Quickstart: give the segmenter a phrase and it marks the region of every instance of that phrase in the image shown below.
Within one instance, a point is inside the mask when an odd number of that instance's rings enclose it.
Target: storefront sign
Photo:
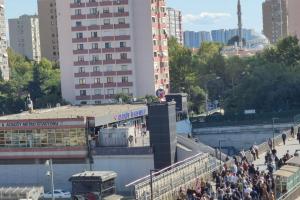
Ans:
[[[138,109],[140,110],[135,110],[119,114],[120,115],[115,115],[114,118],[116,121],[123,121],[128,119],[135,118],[139,117],[144,116],[147,114],[147,109]]]

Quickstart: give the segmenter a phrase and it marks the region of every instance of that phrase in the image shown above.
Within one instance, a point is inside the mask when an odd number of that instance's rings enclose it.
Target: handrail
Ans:
[[[295,191],[297,191],[297,189],[300,189],[300,182],[298,183],[290,190],[286,193],[279,197],[277,200],[286,200],[293,194],[294,194]]]

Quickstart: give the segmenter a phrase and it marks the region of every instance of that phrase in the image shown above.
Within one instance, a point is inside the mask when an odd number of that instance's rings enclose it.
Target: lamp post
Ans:
[[[280,119],[275,117],[273,118],[272,119],[272,125],[273,139],[273,149],[275,149],[275,127],[274,126],[275,120],[276,120]]]
[[[53,167],[53,161],[54,160],[50,159],[46,161],[45,164],[49,169],[49,171],[47,171],[46,175],[49,176],[50,176],[51,182],[51,186],[52,200],[55,200],[54,193],[54,182]]]

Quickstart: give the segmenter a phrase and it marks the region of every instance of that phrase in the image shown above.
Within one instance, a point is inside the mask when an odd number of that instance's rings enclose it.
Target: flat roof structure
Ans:
[[[80,173],[72,175],[72,177],[68,180],[71,181],[79,181],[91,179],[98,180],[102,182],[112,179],[116,178],[117,177],[117,173],[113,171],[86,171],[81,173]]]

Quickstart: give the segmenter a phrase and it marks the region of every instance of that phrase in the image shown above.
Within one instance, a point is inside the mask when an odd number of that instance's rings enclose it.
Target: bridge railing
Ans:
[[[193,188],[196,181],[200,178],[205,178],[203,179],[208,180],[212,177],[212,172],[217,170],[220,166],[216,159],[207,154],[199,154],[181,162],[157,172],[153,173],[152,177],[148,176],[145,177],[127,185],[127,187],[134,186],[136,199],[145,200],[151,199],[176,199],[180,188],[184,190],[189,188]],[[152,191],[150,190],[152,185]]]

